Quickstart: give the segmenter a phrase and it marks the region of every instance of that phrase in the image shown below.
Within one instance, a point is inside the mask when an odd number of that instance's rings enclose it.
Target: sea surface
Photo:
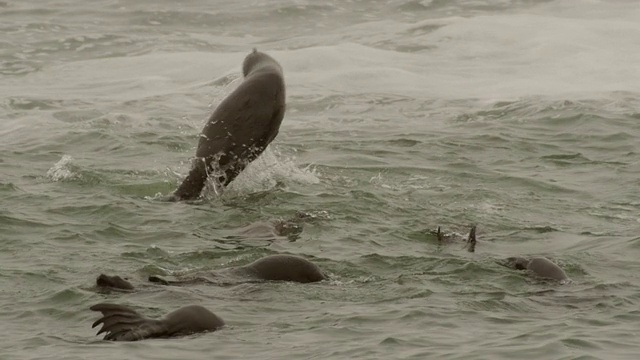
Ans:
[[[640,9],[637,1],[561,0],[350,1],[280,0],[267,1],[151,0],[1,0],[0,9],[0,359],[638,359],[640,335]],[[240,63],[254,46],[282,63],[287,87],[287,111],[278,136],[261,157],[222,193],[209,190],[199,202],[163,202],[188,172],[200,131],[216,105],[241,82]],[[99,316],[88,308],[103,301],[127,305],[152,318],[189,304],[203,305],[227,321],[223,330],[180,338],[121,343],[104,342],[90,326]],[[299,255],[316,262],[332,279],[314,284],[237,282],[179,287],[155,286],[146,282],[148,275],[175,276],[242,265],[276,252]],[[543,280],[499,265],[504,257],[544,255],[559,264],[573,281],[567,285]],[[94,284],[99,273],[126,276],[139,290],[129,293],[98,291]],[[286,237],[269,233],[269,223],[297,218],[298,230]],[[465,251],[465,237],[474,223],[479,231],[476,253]],[[439,225],[449,241],[440,244],[434,232]]]

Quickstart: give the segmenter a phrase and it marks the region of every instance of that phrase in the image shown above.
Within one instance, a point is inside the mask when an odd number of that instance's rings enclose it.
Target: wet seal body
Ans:
[[[234,269],[236,273],[243,273],[247,275],[261,280],[282,281],[289,281],[303,283],[308,283],[321,281],[327,279],[318,266],[310,261],[300,257],[289,255],[277,254],[279,255],[271,255],[257,260],[247,265]]]
[[[292,255],[278,254],[264,257],[244,266],[234,267],[220,270],[216,273],[234,276],[243,280],[247,279],[251,280],[272,281],[285,281],[305,283],[319,282],[328,278],[317,265],[306,259]],[[215,273],[209,273],[204,276],[198,275],[186,278],[174,280],[167,280],[161,277],[153,275],[148,277],[150,282],[158,283],[164,285],[185,285],[205,283],[210,283],[217,284],[208,277],[215,277],[218,275]],[[125,290],[132,290],[134,287],[131,283],[118,276],[110,276],[102,274],[97,277],[96,284],[99,288],[103,288]]]
[[[505,266],[518,270],[526,270],[539,277],[562,281],[569,281],[570,279],[566,274],[559,266],[548,259],[543,257],[537,257],[529,259],[521,257],[511,257],[507,259]]]
[[[224,320],[202,306],[194,305],[186,306],[170,313],[162,319],[157,320],[146,318],[129,307],[115,304],[102,303],[90,307],[91,310],[101,312],[103,316],[92,324],[92,328],[102,324],[101,328],[97,334],[105,333],[104,339],[115,341],[135,341],[150,338],[165,338],[183,336],[196,333],[214,331],[224,326]]]
[[[204,274],[196,274],[196,276],[174,280],[167,280],[158,276],[150,276],[149,281],[166,285],[186,285],[202,283],[207,283],[218,284],[210,279],[220,275],[224,275],[251,281],[255,280],[266,281],[286,281],[302,283],[309,283],[322,281],[328,279],[317,265],[306,259],[292,255],[280,254],[263,257],[245,266],[234,267],[220,270],[216,272]]]
[[[188,200],[198,198],[207,181],[209,174],[216,176],[216,182],[226,187],[245,167],[259,156],[277,135],[285,112],[285,86],[282,68],[277,61],[268,55],[255,50],[244,58],[243,67],[244,81],[220,103],[209,119],[202,131],[196,151],[196,158],[188,175],[179,187],[171,196],[171,200]]]

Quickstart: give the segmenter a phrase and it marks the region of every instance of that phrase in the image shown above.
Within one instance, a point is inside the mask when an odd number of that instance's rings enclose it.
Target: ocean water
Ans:
[[[636,1],[562,0],[274,1],[128,1],[2,0],[0,4],[0,359],[13,359],[637,359],[640,330],[640,8]],[[199,132],[214,107],[241,82],[240,63],[254,46],[281,62],[287,85],[287,112],[277,139],[222,195],[211,192],[195,203],[162,202],[187,173]],[[153,318],[188,304],[204,305],[228,322],[221,331],[182,338],[111,344],[96,337],[91,325],[99,316],[88,308],[99,301],[126,304]],[[241,265],[273,253],[298,254],[314,261],[332,276],[330,281],[307,285],[275,282],[159,287],[145,283],[149,274],[174,275]],[[499,265],[498,260],[515,255],[548,257],[562,266],[573,281],[563,285],[537,279]],[[305,213],[298,232],[290,236],[248,236],[247,226],[292,218]],[[131,294],[98,292],[93,283],[100,272],[127,276],[139,289]],[[477,253],[466,252],[463,240],[472,224],[478,225]],[[454,240],[440,245],[433,231],[439,226]]]

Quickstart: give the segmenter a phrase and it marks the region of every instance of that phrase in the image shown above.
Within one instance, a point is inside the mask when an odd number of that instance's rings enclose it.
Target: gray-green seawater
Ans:
[[[640,9],[635,1],[236,1],[22,1],[0,0],[0,358],[5,359],[538,359],[636,359],[640,332],[640,263]],[[197,203],[169,203],[161,201],[187,173],[199,132],[214,107],[240,82],[240,63],[253,46],[272,55],[284,66],[289,106],[279,134],[267,151],[220,196],[211,192]],[[123,343],[103,342],[90,326],[99,316],[87,308],[98,302],[123,303],[153,318],[188,304],[203,304],[229,324],[221,331],[182,338]],[[332,277],[319,284],[255,283],[162,287],[145,284],[149,274],[172,275],[241,265],[271,253],[299,254],[315,261]],[[544,255],[559,263],[574,281],[565,285],[537,280],[495,262],[512,255]],[[243,240],[241,228],[253,223],[294,217],[298,211],[311,215],[297,236]],[[128,276],[140,291],[125,294],[96,292],[93,281],[100,272]],[[465,252],[463,240],[471,224],[479,225],[477,253]],[[460,239],[440,246],[433,232],[439,226]]]

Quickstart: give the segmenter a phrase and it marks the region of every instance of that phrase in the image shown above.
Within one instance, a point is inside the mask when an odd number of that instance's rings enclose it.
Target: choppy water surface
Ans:
[[[640,191],[640,9],[634,1],[256,1],[5,1],[0,1],[0,311],[2,359],[199,359],[222,358],[263,359],[351,358],[636,359],[640,329]],[[193,204],[161,202],[160,196],[173,190],[188,170],[199,132],[211,111],[239,82],[241,61],[253,46],[270,53],[284,65],[289,106],[277,140],[225,193]],[[92,285],[98,273],[122,274],[141,286],[149,274],[172,274],[242,265],[270,253],[300,254],[316,261],[333,279],[319,284],[260,283],[168,288],[145,286],[131,294],[98,293]],[[117,344],[102,341],[89,326],[98,316],[87,307],[105,301],[127,304],[148,315],[159,316],[186,304],[202,304],[224,318],[229,325],[220,332],[176,339]],[[574,282],[565,286],[537,280],[499,266],[495,261],[511,255],[545,255],[562,265]],[[277,238],[247,236],[246,225],[295,217],[298,212],[309,215],[298,234]],[[479,226],[477,253],[466,253],[461,239],[440,246],[432,232],[437,226],[463,239],[471,223]]]

